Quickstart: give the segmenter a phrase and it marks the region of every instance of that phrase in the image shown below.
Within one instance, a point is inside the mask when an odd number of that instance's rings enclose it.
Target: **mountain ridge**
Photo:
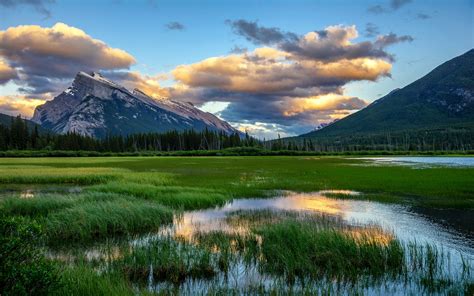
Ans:
[[[198,109],[191,104],[164,99],[156,100],[137,88],[131,91],[119,84],[105,78],[100,74],[94,72],[90,74],[79,72],[76,76],[71,86],[53,99],[36,108],[32,120],[44,127],[58,133],[76,132],[85,135],[97,137],[103,137],[109,134],[119,134],[124,135],[143,132],[163,132],[173,130],[187,130],[192,129],[200,131],[206,129],[217,131],[222,131],[228,134],[239,132],[231,125],[212,114]]]
[[[424,76],[402,88],[394,90],[385,96],[375,101],[363,109],[316,131],[301,135],[298,137],[332,137],[351,136],[359,134],[382,133],[415,129],[432,129],[454,125],[458,126],[464,124],[468,127],[474,126],[474,48],[440,65]]]

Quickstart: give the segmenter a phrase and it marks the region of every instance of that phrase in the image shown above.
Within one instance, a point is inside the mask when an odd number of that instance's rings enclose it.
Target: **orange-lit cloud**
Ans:
[[[65,75],[73,75],[80,70],[109,69],[119,69],[128,68],[136,62],[133,56],[123,50],[111,47],[102,41],[93,38],[80,29],[62,23],[58,23],[50,28],[46,28],[34,25],[28,25],[11,27],[4,31],[0,31],[0,54],[13,65],[20,68],[28,74],[47,74],[53,76],[61,77]]]
[[[293,60],[288,58],[280,51],[265,49],[265,52],[257,48],[253,53],[210,58],[191,65],[181,65],[172,71],[176,80],[191,87],[207,87],[236,92],[243,92],[262,93],[292,91],[298,88],[307,88],[328,85],[343,85],[348,82],[359,80],[369,80],[373,81],[380,77],[389,75],[391,68],[391,64],[384,60],[367,58],[347,59],[326,63],[310,60]]]
[[[168,74],[177,82],[171,87],[162,87],[161,80],[169,79],[168,75],[146,75],[128,69],[137,62],[134,57],[122,49],[114,48],[102,41],[92,37],[82,30],[59,22],[51,28],[31,25],[12,27],[0,32],[0,84],[13,80],[22,96],[1,97],[2,110],[11,114],[18,111],[26,115],[32,114],[34,106],[62,91],[79,71],[97,71],[130,89],[137,88],[154,98],[168,98],[193,102],[201,105],[207,102],[227,102],[227,107],[218,114],[238,126],[263,131],[275,130],[295,133],[313,128],[319,124],[343,117],[365,106],[365,100],[344,95],[344,86],[353,81],[373,81],[390,76],[393,58],[385,49],[393,43],[413,41],[410,36],[399,36],[393,33],[378,37],[373,41],[355,42],[359,32],[355,26],[330,26],[320,31],[313,31],[303,35],[283,31],[277,28],[265,28],[254,22],[240,20],[228,23],[237,34],[260,46],[253,50],[205,59],[192,64],[184,64],[177,67]]]
[[[5,83],[15,78],[17,78],[17,72],[12,68],[3,60],[0,57],[0,85]]]
[[[178,83],[170,92],[171,97],[193,101],[198,104],[210,101],[230,102],[228,107],[219,113],[223,118],[246,128],[258,122],[259,126],[253,128],[266,133],[267,128],[292,130],[296,125],[300,129],[311,129],[322,123],[338,119],[366,106],[366,102],[362,99],[344,95],[344,86],[353,81],[376,81],[381,78],[390,76],[393,58],[385,49],[389,45],[399,42],[413,41],[411,37],[392,34],[377,37],[374,41],[354,42],[359,35],[355,26],[330,26],[320,31],[315,31],[302,35],[283,31],[277,28],[267,28],[259,26],[256,22],[239,21],[229,22],[235,33],[258,45],[265,45],[251,51],[210,58],[191,64],[180,65],[171,72]]]
[[[336,113],[341,111],[345,112],[348,110],[358,110],[366,106],[368,104],[359,98],[346,96],[337,94],[327,94],[325,95],[318,96],[307,98],[297,98],[289,102],[288,107],[287,105],[283,113],[286,116],[292,116],[299,113],[311,111],[333,111]]]
[[[38,96],[50,92],[60,92],[65,80],[70,80],[80,71],[98,71],[122,69],[127,69],[136,62],[135,58],[124,50],[111,47],[102,41],[91,37],[82,30],[62,23],[58,23],[49,28],[33,25],[27,25],[12,27],[0,32],[0,59],[4,60],[3,67],[0,63],[0,69],[5,69],[5,61],[10,67],[9,76],[3,80],[16,78],[15,83],[19,85],[21,92]],[[12,77],[12,70],[16,73],[16,77]],[[0,74],[0,82],[5,74]]]
[[[131,89],[137,88],[154,97],[168,97],[168,91],[160,86],[158,81],[164,79],[160,75],[154,76],[143,75],[137,72],[124,71],[137,62],[135,58],[124,50],[111,47],[104,42],[92,37],[82,30],[62,23],[58,23],[51,27],[43,27],[35,25],[28,25],[12,27],[0,32],[0,85],[12,80],[18,87],[18,93],[25,94],[20,96],[16,95],[2,97],[1,101],[2,111],[11,114],[21,113],[25,116],[30,116],[38,103],[54,97],[65,89],[79,71],[89,72],[93,71],[108,72],[120,83]]]
[[[107,75],[110,79],[114,80],[129,89],[138,89],[143,92],[149,96],[159,99],[163,98],[167,98],[170,96],[170,92],[169,88],[165,88],[160,85],[160,81],[169,78],[164,74],[160,74],[152,76],[148,75],[144,75],[138,72],[134,71],[127,72],[112,72]]]
[[[32,117],[33,113],[35,107],[44,103],[45,101],[41,99],[36,99],[28,98],[24,96],[0,96],[0,113],[8,114],[14,116],[21,114],[22,116],[27,117]]]

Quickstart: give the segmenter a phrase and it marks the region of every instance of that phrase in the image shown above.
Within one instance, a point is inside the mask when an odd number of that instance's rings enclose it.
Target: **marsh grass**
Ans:
[[[46,195],[44,196],[37,196],[34,198],[24,199],[26,198],[10,197],[6,198],[0,201],[0,208],[2,212],[8,215],[28,216],[32,217],[45,216],[52,212],[67,208],[73,206],[75,202],[73,198],[69,196],[65,195]]]
[[[398,240],[392,240],[387,243],[379,243],[368,236],[363,235],[356,238],[351,235],[335,229],[318,229],[309,223],[296,221],[286,221],[280,223],[261,226],[256,231],[262,238],[261,252],[263,257],[262,268],[267,272],[274,274],[284,274],[291,283],[296,278],[312,277],[316,278],[323,275],[341,278],[356,278],[362,274],[380,276],[389,273],[399,274],[404,267],[404,250]]]
[[[16,167],[3,167],[0,171],[0,184],[66,184],[87,185],[105,183],[120,178],[125,171],[122,169],[115,169],[95,167],[91,168],[81,168],[67,169],[36,166],[29,166],[25,167],[20,166]]]
[[[176,186],[157,186],[149,184],[125,182],[109,182],[111,183],[94,186],[87,189],[91,191],[114,193],[131,196],[156,202],[174,209],[189,210],[211,207],[221,205],[230,200],[230,197],[225,195],[223,191],[204,188],[199,188]]]
[[[405,250],[401,243],[389,233],[384,233],[380,228],[371,228],[349,227],[339,219],[329,216],[283,211],[276,212],[271,210],[236,211],[227,217],[226,221],[236,228],[249,228],[250,232],[227,233],[220,231],[214,231],[207,233],[198,232],[193,239],[200,246],[213,250],[218,250],[222,253],[240,253],[243,257],[245,262],[258,262],[262,272],[271,274],[275,276],[283,275],[290,283],[294,283],[296,279],[303,280],[308,278],[333,277],[344,279],[357,278],[362,275],[375,276],[383,276],[388,274],[399,275],[405,268]]]
[[[363,192],[360,196],[329,196],[339,198],[355,198],[426,206],[474,208],[474,193],[473,170],[468,168],[447,168],[435,167],[416,170],[410,167],[356,166],[361,160],[332,157],[305,157],[196,157],[164,158],[148,157],[94,158],[2,159],[0,166],[0,185],[10,186],[70,184],[84,186],[78,194],[37,194],[33,199],[0,198],[0,212],[10,216],[22,216],[43,226],[50,247],[65,247],[128,237],[156,231],[162,226],[172,222],[174,216],[181,211],[207,208],[222,205],[236,197],[266,197],[278,190],[292,190],[303,192],[342,188]],[[122,295],[147,293],[146,289],[131,284],[146,282],[151,275],[153,281],[171,283],[172,287],[158,293],[179,293],[183,282],[204,281],[208,292],[218,294],[247,292],[251,294],[342,294],[352,292],[365,294],[369,286],[367,278],[377,279],[376,285],[381,286],[408,281],[411,290],[422,293],[459,294],[473,292],[469,261],[463,262],[464,278],[452,277],[446,270],[447,258],[441,250],[420,244],[404,245],[394,238],[372,230],[349,227],[335,217],[314,217],[300,213],[264,211],[241,211],[227,216],[226,222],[233,227],[239,227],[247,231],[231,233],[220,231],[198,233],[190,240],[160,237],[144,245],[137,244],[106,248],[103,255],[93,260],[71,260],[64,271],[65,288],[57,295]],[[213,281],[223,275],[232,278],[232,270],[255,269],[275,283],[269,287],[264,280],[248,286],[222,286]]]
[[[151,280],[155,282],[161,282],[166,281],[175,284],[179,284],[189,278],[196,279],[209,279],[213,277],[217,274],[215,255],[208,251],[183,242],[178,242],[169,237],[162,237],[149,240],[145,246],[138,246],[132,249],[125,250],[121,259],[113,262],[113,270],[121,270],[130,280],[143,283]]]
[[[232,221],[234,227],[248,228],[245,232],[198,231],[191,237],[173,237],[166,234],[147,236],[134,240],[130,244],[110,245],[101,249],[101,259],[85,260],[86,267],[102,270],[94,281],[105,281],[104,286],[118,279],[125,281],[125,285],[137,284],[135,293],[150,292],[171,294],[220,293],[263,295],[310,294],[366,294],[373,290],[383,294],[392,291],[409,291],[428,294],[436,293],[456,295],[469,290],[469,276],[459,278],[451,275],[446,268],[450,258],[442,250],[434,246],[416,243],[402,244],[389,233],[381,233],[381,229],[374,226],[363,227],[344,224],[343,220],[313,214],[266,210],[251,210],[232,213],[225,221]],[[262,279],[253,282],[239,282],[238,277],[256,270]],[[80,260],[74,264],[81,266]]]
[[[116,199],[112,201],[102,201],[79,204],[52,214],[45,218],[45,227],[51,244],[57,243],[89,241],[95,239],[102,239],[110,236],[141,233],[153,230],[166,223],[171,223],[173,218],[173,214],[171,210],[155,203],[151,203],[144,201],[132,201],[124,199]]]
[[[291,212],[277,212],[269,210],[259,211],[250,210],[233,212],[227,219],[235,227],[249,227],[252,231],[232,233],[221,231],[197,232],[191,240],[200,247],[219,253],[219,266],[225,266],[225,270],[229,270],[236,261],[235,255],[247,266],[256,265],[262,273],[271,275],[275,279],[284,278],[286,285],[306,287],[319,283],[320,286],[307,290],[312,292],[325,287],[334,292],[332,284],[334,280],[342,286],[360,289],[360,293],[365,294],[370,287],[380,285],[384,282],[392,282],[411,287],[415,291],[424,291],[428,293],[450,293],[455,295],[469,288],[470,278],[468,272],[450,274],[449,270],[450,258],[442,249],[431,245],[412,242],[404,245],[388,233],[383,233],[381,229],[373,226],[363,227],[349,227],[339,220],[328,217]],[[470,262],[463,260],[464,269],[468,270]],[[287,291],[284,283],[277,291]],[[277,287],[282,284],[277,282]]]
[[[424,206],[474,208],[474,196],[473,170],[469,168],[435,167],[421,169],[399,166],[357,166],[365,160],[337,157],[284,156],[262,157],[244,157],[110,157],[84,158],[4,158],[0,164],[0,184],[78,184],[82,185],[103,184],[113,181],[175,187],[215,190],[220,194],[224,194],[226,198],[267,196],[268,192],[280,189],[304,192],[344,188],[365,193],[364,199],[412,204]],[[191,202],[188,208],[207,207],[213,202],[208,199],[205,203]],[[216,198],[217,205],[222,202],[222,198]]]
[[[68,266],[63,269],[61,276],[61,281],[62,287],[52,294],[58,296],[66,295],[75,296],[81,296],[85,295],[96,296],[101,296],[105,295],[112,296],[136,295],[131,285],[121,274],[113,273],[104,273],[100,274],[95,270],[89,266],[81,264],[74,266]]]

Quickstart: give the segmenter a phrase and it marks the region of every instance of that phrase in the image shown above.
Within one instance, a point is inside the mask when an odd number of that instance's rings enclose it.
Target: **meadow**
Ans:
[[[117,157],[63,158],[3,158],[0,162],[0,209],[5,226],[18,222],[20,226],[6,233],[12,237],[31,225],[39,229],[34,248],[50,266],[47,273],[56,279],[47,281],[48,294],[88,295],[167,294],[190,294],[193,290],[205,294],[245,293],[249,294],[332,293],[353,291],[374,293],[406,288],[425,293],[470,293],[474,287],[472,283],[471,261],[462,259],[461,273],[447,273],[448,256],[436,247],[416,242],[404,243],[388,231],[376,227],[354,226],[329,216],[290,212],[242,211],[229,214],[225,219],[231,230],[196,231],[186,237],[172,232],[183,213],[222,206],[233,200],[243,198],[267,198],[287,192],[311,192],[340,189],[326,196],[339,199],[357,199],[425,208],[474,210],[474,169],[465,167],[444,167],[436,166],[420,168],[395,165],[374,165],[370,160],[324,156],[255,156],[229,157]],[[18,294],[18,287],[9,287],[6,294]],[[343,191],[357,191],[358,195],[346,195]],[[254,283],[248,279],[254,276],[260,280]]]

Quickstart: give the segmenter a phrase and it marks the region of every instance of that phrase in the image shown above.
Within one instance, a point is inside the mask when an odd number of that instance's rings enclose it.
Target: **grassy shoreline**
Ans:
[[[357,191],[363,193],[353,198],[444,208],[474,208],[474,169],[467,167],[429,167],[421,169],[409,166],[385,165],[371,165],[370,160],[323,156],[282,156],[264,157],[254,156],[242,157],[230,156],[226,157],[149,157],[65,158],[5,158],[0,164],[0,190],[18,187],[45,187],[58,185],[83,186],[89,191],[121,194],[147,200],[152,199],[170,208],[194,209],[210,207],[221,204],[233,198],[252,197],[263,197],[276,190],[286,190],[298,192],[307,192],[332,189],[340,189]],[[161,196],[158,200],[154,196]]]
[[[451,279],[449,275],[439,273],[439,266],[425,264],[437,264],[437,253],[428,246],[416,246],[412,249],[395,241],[390,245],[373,244],[369,237],[347,235],[355,229],[315,220],[295,220],[292,215],[267,219],[266,215],[239,215],[238,219],[266,219],[266,223],[250,226],[252,237],[220,233],[202,234],[190,242],[177,239],[162,240],[153,238],[147,243],[121,246],[109,245],[111,241],[125,239],[136,240],[137,236],[153,233],[171,224],[181,211],[204,209],[222,205],[235,198],[252,197],[267,197],[279,190],[306,192],[333,189],[353,190],[363,193],[355,196],[335,194],[333,198],[355,198],[427,207],[474,209],[474,169],[466,167],[427,167],[420,169],[408,166],[386,165],[372,165],[366,160],[346,157],[312,156],[151,157],[31,158],[3,158],[0,165],[0,215],[34,224],[43,229],[45,246],[51,249],[74,248],[96,243],[104,247],[101,259],[87,259],[84,254],[67,263],[58,259],[49,260],[57,266],[61,285],[56,294],[83,295],[151,295],[146,282],[153,279],[164,293],[176,293],[187,281],[190,286],[183,293],[194,291],[193,281],[222,281],[235,266],[249,262],[249,273],[254,271],[278,279],[274,287],[248,287],[250,294],[286,293],[304,283],[306,293],[330,291],[337,294],[332,281],[318,282],[319,276],[336,277],[342,283],[355,281],[361,294],[367,289],[365,279],[353,276],[360,274],[375,276],[376,281],[369,284],[377,286],[379,281],[391,281],[389,274],[395,272],[407,277],[413,273],[404,258],[414,255],[422,259],[422,269],[419,276],[413,284],[416,289],[436,289],[457,292],[474,287],[464,279]],[[206,290],[213,294],[239,293],[234,289],[221,285],[214,290]]]
[[[276,151],[252,147],[238,147],[236,148],[229,148],[221,150],[201,150],[179,151],[145,151],[123,152],[111,152],[89,151],[77,150],[79,151],[67,150],[14,150],[0,151],[0,158],[51,157],[120,157],[143,156],[155,157],[160,156],[164,157],[171,156],[231,156],[466,156],[470,156],[474,157],[474,150],[446,151],[442,150],[438,151],[395,150],[359,150],[349,151],[345,150],[341,151],[310,151],[278,150]]]

